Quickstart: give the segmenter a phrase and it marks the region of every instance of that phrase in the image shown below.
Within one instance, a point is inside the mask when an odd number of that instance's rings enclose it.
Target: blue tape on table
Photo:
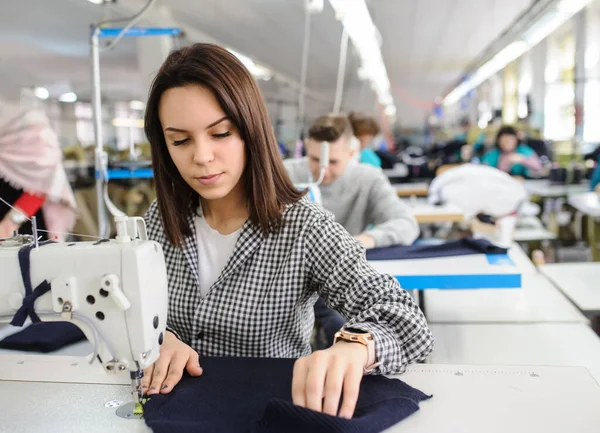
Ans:
[[[490,265],[509,266],[515,266],[515,264],[510,257],[506,254],[492,254],[490,255],[486,255],[487,260]]]
[[[133,37],[156,36],[174,36],[178,35],[182,31],[178,28],[152,28],[136,27],[132,27],[125,33],[124,37]],[[114,38],[118,36],[124,28],[101,28],[98,33],[98,38]]]
[[[521,288],[521,274],[465,274],[463,275],[451,275],[395,276],[404,290],[412,290],[443,289],[449,290],[482,289],[517,289]]]

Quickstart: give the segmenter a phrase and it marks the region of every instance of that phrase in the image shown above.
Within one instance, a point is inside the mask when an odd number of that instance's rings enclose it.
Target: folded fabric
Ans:
[[[65,346],[72,344],[85,339],[83,332],[76,326],[67,322],[40,322],[31,325],[21,331],[11,335],[0,341],[0,349],[5,349],[34,352],[40,352],[45,353],[58,350]]]
[[[434,245],[421,245],[417,244],[409,246],[395,246],[380,248],[376,248],[367,250],[366,256],[368,260],[399,260],[412,259],[433,258],[468,255],[479,254],[506,254],[508,249],[499,247],[484,239],[479,239],[466,238],[459,240],[446,242]]]
[[[293,405],[291,398],[291,384],[294,359],[209,358],[204,356],[200,361],[204,371],[201,377],[185,376],[170,394],[152,396],[143,408],[146,423],[154,433],[216,432],[221,433],[330,433],[378,433],[396,424],[419,409],[419,402],[430,397],[399,380],[378,376],[367,376],[363,378],[354,417],[348,420],[319,413]]]

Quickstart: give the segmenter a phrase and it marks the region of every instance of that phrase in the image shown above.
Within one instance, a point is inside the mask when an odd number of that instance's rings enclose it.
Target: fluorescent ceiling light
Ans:
[[[373,22],[368,9],[364,0],[328,0],[336,14],[337,19],[341,21],[361,59],[361,65],[358,72],[361,79],[368,79],[377,95],[379,102],[384,105],[386,112],[396,112],[391,91],[391,87],[387,72],[380,49],[381,37]]]
[[[77,95],[73,92],[68,92],[61,94],[58,98],[58,100],[61,102],[69,103],[76,102],[77,100]]]
[[[48,99],[49,95],[49,90],[44,87],[36,87],[34,90],[34,95],[38,98],[44,100]]]
[[[511,43],[497,54],[490,60],[478,69],[474,74],[463,81],[453,90],[448,94],[444,100],[444,105],[451,105],[457,102],[469,92],[481,84],[497,72],[532,48],[547,37],[573,16],[590,3],[592,0],[560,0],[554,8],[545,14],[523,34],[520,39]]]
[[[137,110],[144,110],[146,105],[144,102],[136,100],[133,100],[129,102],[130,109]]]
[[[227,50],[239,59],[249,71],[256,79],[260,79],[266,81],[270,80],[272,77],[272,73],[269,69],[259,65],[255,63],[252,59],[233,50],[228,48]]]
[[[449,94],[444,100],[444,105],[450,105],[456,103],[470,91],[478,86],[505,67],[506,65],[515,60],[522,55],[528,50],[528,45],[522,41],[516,41],[506,47],[498,53],[490,60],[481,67],[471,76],[464,81]]]

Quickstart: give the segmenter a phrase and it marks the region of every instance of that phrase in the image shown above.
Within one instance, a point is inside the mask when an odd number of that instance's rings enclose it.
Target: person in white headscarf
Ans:
[[[52,239],[64,239],[64,233],[72,229],[76,220],[76,203],[62,163],[62,154],[57,137],[50,125],[49,120],[43,108],[37,104],[11,103],[0,99],[0,197],[13,208],[0,200],[0,239],[12,236],[13,232],[17,230],[21,233],[31,233],[31,217],[35,215],[39,228],[52,233],[41,232],[41,236]]]

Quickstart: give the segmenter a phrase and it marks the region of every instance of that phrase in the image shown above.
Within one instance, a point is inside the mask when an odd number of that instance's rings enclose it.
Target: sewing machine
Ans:
[[[90,363],[98,359],[107,374],[130,374],[135,402],[132,406],[134,413],[140,412],[142,394],[141,381],[143,369],[153,364],[159,357],[159,348],[164,338],[167,314],[167,276],[161,245],[147,239],[144,220],[140,218],[116,217],[117,235],[115,239],[92,242],[57,243],[38,243],[35,235],[17,235],[0,241],[0,322],[21,322],[28,316],[35,322],[35,314],[42,321],[68,321],[79,327],[95,348]],[[28,290],[26,280],[29,274],[31,284]],[[12,323],[18,326],[23,323]]]

